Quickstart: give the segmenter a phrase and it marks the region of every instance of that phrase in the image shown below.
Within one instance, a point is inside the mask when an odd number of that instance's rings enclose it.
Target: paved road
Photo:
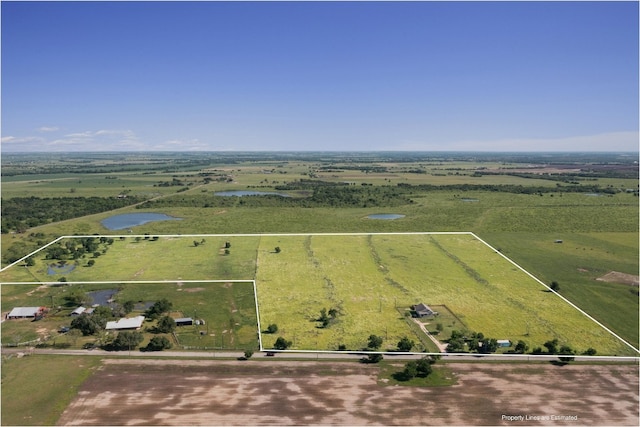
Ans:
[[[170,357],[192,359],[237,359],[243,357],[244,352],[238,351],[178,351],[142,352],[138,350],[126,351],[83,350],[22,348],[12,348],[2,347],[2,354],[18,353],[29,354],[46,354],[99,356],[134,357]],[[355,360],[366,357],[367,352],[275,352],[255,352],[253,358],[324,360]],[[534,355],[499,355],[441,354],[442,360],[450,362],[461,361],[501,361],[505,362],[524,361],[559,361],[558,356]],[[608,362],[640,362],[640,357],[581,356],[575,356],[575,361]],[[384,353],[385,360],[411,360],[423,358],[425,354],[415,353]]]

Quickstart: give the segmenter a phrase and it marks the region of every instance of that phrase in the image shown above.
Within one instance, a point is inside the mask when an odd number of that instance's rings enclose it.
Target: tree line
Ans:
[[[20,233],[29,228],[45,224],[113,210],[137,203],[141,200],[135,197],[120,198],[88,197],[62,197],[50,198],[28,197],[18,197],[7,199],[1,199],[2,233],[16,232]]]

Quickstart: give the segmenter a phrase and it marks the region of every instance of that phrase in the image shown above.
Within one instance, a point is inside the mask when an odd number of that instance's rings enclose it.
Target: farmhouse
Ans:
[[[47,309],[44,307],[16,307],[11,310],[11,312],[7,314],[6,319],[30,318],[34,318],[42,316]]]
[[[131,318],[122,318],[117,321],[113,321],[107,322],[105,329],[108,330],[135,330],[140,328],[145,319],[144,315]]]
[[[186,326],[193,325],[193,319],[191,318],[175,318],[176,326]]]
[[[414,311],[416,315],[416,316],[421,317],[429,316],[437,314],[437,313],[433,311],[430,307],[422,303],[417,304],[411,307]]]

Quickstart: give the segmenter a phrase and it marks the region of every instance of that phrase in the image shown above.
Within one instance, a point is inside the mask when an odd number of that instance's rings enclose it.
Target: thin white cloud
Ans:
[[[32,136],[27,137],[23,137],[5,136],[0,139],[0,142],[2,146],[2,150],[6,149],[10,151],[31,151],[31,147],[36,147],[46,142],[44,138]]]
[[[54,132],[59,130],[59,127],[53,126],[43,126],[39,128],[38,127],[38,132],[42,132],[45,133],[50,132]]]
[[[2,138],[2,150],[15,152],[22,151],[116,151],[148,150],[150,148],[142,143],[132,130],[104,130],[78,132],[70,133],[58,138],[50,139],[37,136],[20,137],[8,136]]]

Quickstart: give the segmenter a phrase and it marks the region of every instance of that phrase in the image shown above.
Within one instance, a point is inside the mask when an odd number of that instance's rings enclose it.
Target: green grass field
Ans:
[[[263,237],[259,253],[257,281],[261,321],[263,325],[277,323],[280,329],[278,334],[293,342],[293,347],[299,349],[336,349],[340,343],[353,350],[363,349],[370,333],[385,338],[382,348],[393,349],[403,335],[414,335],[398,310],[420,302],[430,305],[445,305],[470,329],[498,339],[525,340],[532,348],[554,338],[581,351],[593,346],[602,354],[632,354],[615,338],[471,235],[417,235],[407,235]],[[316,321],[322,308],[337,308],[342,313],[335,324],[321,329]],[[263,334],[263,344],[266,348],[274,338]],[[275,254],[270,249],[276,245],[281,247],[281,253]]]
[[[161,237],[157,240],[131,237],[116,240],[91,268],[86,266],[86,259],[64,277],[70,282],[87,282],[83,289],[91,286],[108,287],[108,284],[90,285],[95,281],[212,280],[256,280],[261,327],[276,323],[280,329],[276,335],[262,334],[263,347],[270,348],[278,335],[292,341],[294,350],[336,350],[341,344],[351,351],[365,348],[369,334],[375,334],[384,338],[382,349],[393,349],[404,335],[419,343],[424,340],[410,324],[406,315],[410,306],[420,302],[435,306],[444,305],[462,322],[465,329],[498,339],[525,340],[532,349],[554,338],[581,352],[592,346],[601,354],[634,354],[631,350],[602,328],[470,234],[447,234],[292,235]],[[120,285],[124,289],[118,298],[123,300],[147,301],[151,298],[177,298],[176,305],[184,316],[201,316],[211,322],[179,344],[203,347],[248,345],[255,336],[256,320],[248,313],[254,310],[253,287],[244,287],[239,294],[226,295],[231,291],[218,284],[186,285],[141,283]],[[17,305],[51,305],[51,300],[62,300],[66,287],[32,289],[34,285],[3,285],[3,312]],[[47,275],[48,260],[38,257],[34,267],[14,267],[19,273],[2,272],[2,281],[21,276],[21,281],[52,282],[60,275]],[[337,310],[339,314],[334,322],[324,329],[317,320],[323,308]],[[7,322],[2,333],[11,340],[28,335],[24,330],[12,330],[21,322]],[[237,330],[237,337],[223,342],[222,333],[226,330]],[[614,244],[624,249],[627,239],[613,234]],[[561,244],[546,243],[559,250],[570,250],[569,242]],[[15,286],[27,286],[31,294],[17,292]],[[230,242],[229,255],[224,252],[225,242]],[[415,350],[425,349],[420,343]],[[233,290],[243,286],[233,284]]]
[[[88,376],[99,366],[101,358],[83,356],[32,355],[19,358],[12,356],[2,356],[2,366],[1,425],[54,425],[62,412],[76,395],[79,387]]]

